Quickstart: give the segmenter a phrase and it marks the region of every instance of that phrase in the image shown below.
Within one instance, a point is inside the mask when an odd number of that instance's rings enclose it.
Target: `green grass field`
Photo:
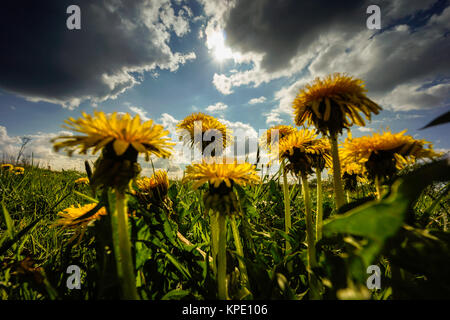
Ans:
[[[450,260],[450,235],[447,230],[448,196],[448,184],[432,182],[442,178],[442,162],[424,168],[404,171],[399,175],[400,187],[393,187],[380,203],[373,200],[374,189],[371,185],[359,186],[358,191],[349,194],[350,203],[341,212],[356,207],[343,215],[334,211],[332,183],[330,179],[324,181],[324,237],[316,244],[318,265],[313,272],[321,285],[323,299],[371,299],[450,298],[450,285],[448,267]],[[0,200],[2,212],[0,222],[0,295],[2,299],[102,299],[119,298],[119,293],[109,228],[109,214],[88,227],[80,242],[70,241],[71,231],[53,225],[57,218],[57,213],[72,205],[91,203],[100,196],[94,195],[88,185],[73,182],[84,175],[74,171],[55,172],[34,167],[25,167],[24,175],[15,175],[3,169],[0,175]],[[128,194],[130,233],[138,293],[141,299],[216,299],[217,287],[214,274],[210,269],[211,260],[203,257],[210,254],[209,218],[206,214],[202,198],[205,188],[193,190],[190,183],[182,184],[178,181],[170,181],[168,199],[163,206],[145,206],[132,194]],[[308,282],[304,204],[299,184],[289,186],[292,227],[290,234],[285,234],[283,194],[282,188],[276,176],[252,187],[236,188],[242,215],[235,218],[242,241],[248,283],[244,283],[230,222],[227,234],[227,274],[229,298],[234,299],[304,299],[308,291]],[[377,265],[381,271],[381,290],[370,290],[366,288],[367,265]],[[72,264],[81,268],[81,289],[68,289],[66,282],[69,275],[66,270]],[[313,179],[310,184],[314,212],[316,203]]]

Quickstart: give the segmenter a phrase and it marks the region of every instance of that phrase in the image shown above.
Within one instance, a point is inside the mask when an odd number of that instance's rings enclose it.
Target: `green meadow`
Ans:
[[[379,203],[374,197],[375,189],[372,185],[360,185],[357,191],[349,194],[350,203],[337,212],[334,208],[331,176],[323,181],[324,197],[324,236],[316,245],[318,266],[312,271],[320,283],[322,299],[374,299],[441,298],[450,296],[448,265],[450,261],[448,222],[448,184],[435,181],[448,179],[448,164],[438,161],[433,163],[403,170]],[[0,175],[0,201],[1,205],[0,234],[0,295],[2,299],[111,299],[120,297],[117,281],[109,229],[109,215],[88,226],[81,240],[69,241],[73,231],[54,226],[59,212],[73,205],[91,203],[99,198],[88,184],[76,184],[75,180],[84,175],[75,171],[58,172],[25,165],[23,175],[17,175],[3,169]],[[128,193],[129,228],[138,294],[141,299],[217,299],[217,284],[211,265],[209,217],[206,213],[202,198],[206,188],[193,189],[190,182],[170,181],[166,206],[145,206],[132,194]],[[290,184],[289,191],[292,226],[290,234],[285,233],[283,192],[278,174],[270,178],[266,176],[259,185],[235,188],[241,210],[235,218],[242,241],[244,258],[237,254],[230,222],[227,234],[227,278],[229,299],[306,299],[308,291],[307,248],[303,197],[300,184]],[[69,289],[67,267],[75,264],[81,268],[81,289]],[[367,271],[367,265],[377,265],[381,270],[380,289],[367,289],[367,279],[373,274]],[[248,280],[242,277],[240,263],[245,263]],[[311,191],[317,186],[314,179],[309,181]],[[311,192],[313,209],[316,203],[315,192]]]

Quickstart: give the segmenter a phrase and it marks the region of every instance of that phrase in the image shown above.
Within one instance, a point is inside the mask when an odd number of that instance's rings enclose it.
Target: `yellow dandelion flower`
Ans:
[[[12,164],[3,164],[0,166],[2,170],[8,171],[12,172],[14,167]]]
[[[138,115],[131,119],[130,114],[119,115],[115,113],[106,116],[103,112],[94,112],[94,117],[83,112],[83,117],[77,120],[70,118],[66,122],[69,126],[67,128],[86,135],[62,136],[52,140],[56,151],[63,148],[71,155],[78,148],[82,154],[86,154],[87,150],[92,149],[93,154],[101,149],[102,153],[95,163],[95,171],[90,180],[92,187],[103,186],[112,187],[123,192],[128,187],[129,181],[137,176],[141,169],[137,161],[138,153],[144,153],[147,161],[152,154],[162,158],[170,156],[173,143],[169,143],[170,138],[165,138],[169,133],[160,125],[154,125],[152,120],[142,123]],[[58,139],[63,141],[55,143]]]
[[[64,140],[53,145],[56,151],[63,148],[71,155],[78,147],[81,154],[86,154],[89,149],[93,148],[92,154],[107,146],[111,146],[116,156],[122,156],[130,147],[139,153],[144,153],[147,160],[151,154],[161,157],[167,157],[171,155],[170,149],[173,144],[169,142],[170,138],[163,138],[169,134],[161,125],[153,124],[153,120],[149,120],[142,123],[138,114],[133,118],[128,114],[120,115],[115,112],[109,115],[102,112],[94,112],[94,117],[83,112],[83,117],[76,120],[71,118],[65,121],[68,126],[63,127],[86,135],[61,136],[51,141]]]
[[[346,154],[342,148],[339,151],[340,158],[342,159],[341,164],[341,170],[340,170],[342,175],[346,174],[349,175],[354,175],[362,178],[367,175],[367,171],[365,168],[364,164],[359,163],[354,157],[350,159],[350,158],[346,156]]]
[[[314,82],[301,89],[293,103],[295,121],[298,126],[302,125],[306,122],[309,125],[313,125],[323,134],[332,136],[342,132],[342,129],[348,128],[354,124],[362,126],[366,125],[360,114],[362,112],[369,121],[372,113],[378,114],[381,109],[377,104],[368,98],[365,94],[366,90],[362,80],[342,74],[337,73],[323,78],[316,78]]]
[[[139,189],[143,191],[149,191],[154,189],[160,186],[167,190],[169,186],[169,182],[167,174],[167,172],[163,170],[157,170],[150,178],[146,177],[140,179],[136,182]]]
[[[76,184],[89,184],[89,179],[86,177],[82,177],[77,179],[73,182]]]
[[[269,150],[271,146],[287,137],[289,135],[296,132],[298,130],[297,129],[289,125],[277,125],[268,129],[265,134],[261,137],[260,142],[261,146]],[[276,131],[278,131],[278,140],[276,137]]]
[[[311,145],[314,140],[317,139],[317,134],[310,130],[304,129],[303,130],[299,130],[294,134],[290,135],[284,139],[280,142],[278,151],[281,158],[286,158],[290,155],[294,154],[295,149],[299,149],[303,150]]]
[[[385,131],[382,133],[373,133],[372,136],[367,136],[351,139],[347,139],[343,145],[342,156],[345,162],[356,162],[364,166],[370,177],[389,177],[407,165],[413,163],[419,158],[432,158],[440,155],[432,150],[432,144],[424,140],[418,140],[409,135],[405,135],[406,130],[394,134],[389,131]]]
[[[166,197],[168,192],[169,186],[169,181],[168,176],[166,171],[162,170],[157,170],[150,178],[146,177],[137,180],[136,183],[139,189],[139,190],[136,194],[138,198],[142,200],[146,203],[157,203],[163,201]]]
[[[358,182],[363,183],[368,183],[368,180],[364,177],[367,173],[365,169],[364,165],[357,162],[347,162],[343,161],[341,168],[341,171],[344,187],[345,190],[356,191]]]
[[[183,181],[195,181],[193,187],[196,189],[205,183],[208,182],[216,188],[218,188],[222,184],[226,185],[226,187],[231,188],[234,183],[243,186],[259,182],[259,177],[255,170],[255,166],[249,163],[238,163],[235,161],[232,163],[226,163],[230,161],[225,160],[223,163],[212,161],[204,161],[200,164],[193,164],[187,167],[185,176]]]
[[[238,201],[233,189],[234,184],[245,186],[259,182],[259,177],[255,170],[255,165],[248,163],[239,163],[225,159],[223,163],[212,161],[204,161],[200,164],[194,164],[187,167],[185,176],[182,181],[194,181],[194,190],[207,182],[209,183],[209,190],[204,194],[203,200],[207,213],[211,208],[214,212],[218,212],[223,215],[228,215],[238,213]]]
[[[281,159],[288,159],[290,163],[287,168],[297,174],[301,171],[307,173],[311,173],[313,167],[315,167],[321,170],[326,166],[331,166],[330,146],[326,140],[317,138],[317,134],[310,130],[303,129],[297,131],[294,133],[289,135],[279,143],[279,147],[278,154]]]
[[[355,162],[349,162],[351,163],[342,164],[342,168],[341,172],[344,174],[346,173],[352,175],[363,175],[365,170],[364,171],[364,167],[360,164]]]
[[[25,170],[23,167],[14,167],[13,171],[15,175],[23,175]]]
[[[69,229],[73,232],[73,236],[69,239],[69,243],[78,238],[78,242],[80,242],[89,225],[100,219],[102,215],[103,216],[107,214],[105,207],[100,208],[98,211],[88,217],[82,219],[78,219],[93,209],[98,205],[94,203],[82,206],[78,205],[69,207],[58,213],[59,219],[52,226],[60,226],[64,229]]]
[[[210,141],[205,141],[204,136],[207,131],[211,130],[210,132],[216,134],[220,134],[222,138],[222,147],[225,148],[232,144],[232,139],[231,130],[229,129],[223,124],[214,117],[200,112],[192,114],[181,121],[177,125],[177,131],[184,133],[184,142],[192,146],[197,142],[195,138],[195,123],[201,124],[201,131],[202,135],[199,139],[202,145],[200,146],[202,151],[205,149],[208,144],[213,143]]]

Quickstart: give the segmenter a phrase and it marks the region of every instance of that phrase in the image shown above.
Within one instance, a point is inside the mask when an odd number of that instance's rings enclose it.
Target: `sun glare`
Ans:
[[[220,62],[233,57],[233,55],[231,49],[225,46],[225,41],[224,37],[223,32],[219,31],[217,31],[212,34],[208,40],[208,44],[212,51],[214,58]]]

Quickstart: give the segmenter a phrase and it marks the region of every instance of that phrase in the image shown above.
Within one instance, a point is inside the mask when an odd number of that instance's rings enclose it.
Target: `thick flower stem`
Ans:
[[[217,271],[218,293],[218,298],[221,300],[227,300],[226,270],[226,216],[222,214],[218,214],[218,227],[219,231],[217,265]]]
[[[321,240],[322,236],[323,220],[323,200],[322,181],[321,176],[322,172],[318,169],[316,169],[317,183],[317,204],[316,231],[316,241],[317,241]]]
[[[116,254],[116,261],[118,276],[122,292],[122,298],[126,300],[138,300],[139,298],[136,288],[136,281],[131,252],[131,244],[128,232],[128,225],[127,204],[125,196],[123,193],[116,190],[116,200],[115,209],[112,215],[112,228],[115,252]]]
[[[220,230],[218,224],[219,213],[211,211],[210,220],[211,235],[210,242],[211,252],[213,259],[213,270],[215,275],[217,276],[217,270],[218,264],[217,262],[218,258],[219,242],[219,238]]]
[[[310,295],[311,299],[319,299],[320,296],[318,283],[316,277],[312,274],[311,270],[317,266],[314,235],[313,226],[311,204],[310,196],[310,192],[306,174],[303,172],[301,172],[301,177],[303,188],[304,201],[305,209],[305,214],[307,237],[307,243],[308,271],[308,275],[310,290]]]
[[[448,220],[447,211],[444,211],[443,214],[443,230],[445,233],[448,229],[447,224],[448,224]]]
[[[285,233],[288,234],[291,228],[291,223],[290,206],[289,187],[287,181],[287,172],[285,167],[285,163],[284,159],[281,163],[282,168],[281,168],[283,176],[283,190],[284,198],[285,220]],[[286,252],[288,252],[291,248],[290,244],[286,239]]]
[[[244,261],[241,259],[244,259],[244,253],[242,243],[239,235],[239,231],[237,225],[234,215],[230,216],[230,221],[234,240],[237,254],[241,257],[238,260],[242,284],[249,289],[248,282],[248,278],[246,265]]]
[[[335,198],[337,209],[341,207],[346,203],[345,200],[344,194],[341,177],[341,171],[337,139],[337,135],[333,135],[329,137],[331,148],[333,167],[333,179],[335,195]]]
[[[380,178],[377,176],[375,176],[375,182],[376,194],[377,200],[380,200],[381,198],[381,193],[382,191]]]

